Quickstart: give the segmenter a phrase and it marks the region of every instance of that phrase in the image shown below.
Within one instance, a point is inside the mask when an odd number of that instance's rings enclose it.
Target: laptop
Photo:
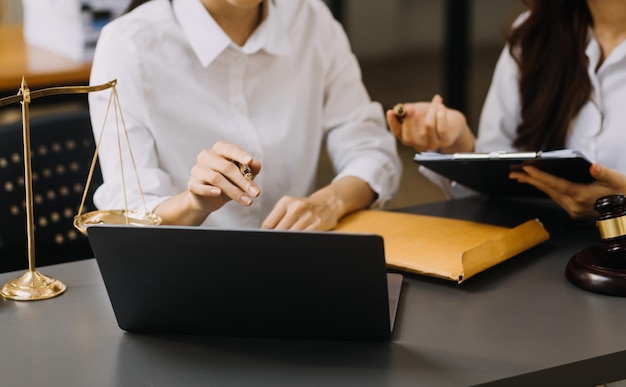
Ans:
[[[380,235],[325,232],[284,231],[254,229],[224,229],[178,226],[95,225],[88,228],[88,236],[119,326],[127,332],[158,334],[195,334],[223,336],[378,341],[391,339],[402,283],[402,275],[386,272],[383,239]]]

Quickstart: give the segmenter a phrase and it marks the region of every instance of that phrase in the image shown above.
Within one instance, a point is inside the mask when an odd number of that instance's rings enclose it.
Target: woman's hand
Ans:
[[[260,189],[254,181],[246,179],[242,173],[239,166],[234,163],[235,161],[249,166],[254,177],[259,173],[261,165],[249,154],[236,145],[218,142],[210,149],[204,150],[198,155],[196,164],[193,166],[188,184],[188,189],[195,201],[198,208],[204,211],[211,212],[218,209],[231,199],[245,206],[251,205],[254,199],[260,195]]]
[[[338,218],[330,205],[326,205],[323,201],[319,201],[309,197],[303,198],[283,196],[277,203],[272,211],[262,224],[262,228],[269,229],[292,230],[320,230],[324,231],[333,229],[337,224]]]
[[[343,216],[356,210],[367,207],[373,202],[375,194],[367,183],[355,177],[347,176],[336,181],[304,198],[300,198],[285,196],[280,199],[262,224],[262,228],[288,230],[319,230],[323,231],[332,230]]]
[[[155,209],[155,213],[163,218],[163,224],[200,225],[210,213],[219,209],[230,200],[234,200],[244,206],[250,206],[255,198],[260,195],[260,187],[252,180],[248,180],[235,162],[248,165],[254,177],[261,171],[261,164],[237,145],[219,142],[210,149],[204,150],[198,154],[196,163],[192,168],[191,173],[187,186],[188,190],[177,195],[163,202]]]
[[[440,95],[435,95],[431,102],[419,102],[403,104],[405,114],[401,121],[397,118],[393,108],[386,112],[387,121],[391,131],[405,145],[413,147],[417,152],[430,151],[439,151],[443,153],[470,152],[474,151],[474,137],[469,128],[465,116],[457,110],[446,108]]]
[[[509,177],[520,182],[532,185],[544,192],[549,196],[558,204],[566,210],[572,218],[578,218],[588,216],[598,217],[598,213],[592,208],[596,200],[602,196],[620,193],[626,193],[626,176],[616,170],[610,169],[598,164],[593,164],[590,168],[590,175],[597,180],[589,184],[581,184],[572,182],[541,171],[531,166],[527,166],[523,167],[524,172],[512,172]]]

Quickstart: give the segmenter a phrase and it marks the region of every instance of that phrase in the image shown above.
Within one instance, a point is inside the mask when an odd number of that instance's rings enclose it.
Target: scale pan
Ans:
[[[161,224],[162,220],[158,215],[150,212],[142,212],[130,210],[101,210],[99,211],[94,211],[75,216],[73,225],[83,234],[87,235],[87,228],[92,225],[99,224],[118,224],[125,225],[148,226],[155,226]]]

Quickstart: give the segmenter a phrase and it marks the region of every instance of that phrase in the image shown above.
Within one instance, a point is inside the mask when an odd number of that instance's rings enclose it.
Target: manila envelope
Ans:
[[[422,215],[376,210],[361,210],[344,217],[333,231],[377,234],[383,237],[386,261],[389,268],[461,282],[491,267],[549,239],[549,234],[537,219],[532,219],[513,228],[504,227],[469,221]]]

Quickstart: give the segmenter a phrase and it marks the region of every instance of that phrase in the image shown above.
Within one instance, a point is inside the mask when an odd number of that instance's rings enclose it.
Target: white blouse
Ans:
[[[589,160],[626,173],[626,153],[623,148],[626,138],[626,41],[621,42],[597,69],[601,56],[600,46],[590,28],[586,54],[589,59],[588,73],[592,84],[591,98],[583,107],[576,118],[572,121],[564,147],[581,151]],[[520,151],[512,145],[516,135],[516,130],[521,121],[521,104],[519,84],[519,73],[517,64],[506,46],[501,53],[495,68],[492,80],[481,114],[474,152]],[[434,183],[440,186],[446,198],[459,198],[475,194],[475,192],[428,169],[420,167],[420,171]],[[515,24],[520,23],[528,15],[527,11],[519,17]]]
[[[318,0],[268,0],[267,17],[242,48],[233,43],[198,0],[152,0],[105,26],[98,41],[91,76],[91,84],[100,84],[115,79],[134,160],[148,210],[152,210],[164,200],[185,190],[191,169],[199,152],[219,141],[237,144],[262,163],[262,171],[255,179],[263,191],[250,208],[231,201],[207,218],[204,225],[227,227],[258,227],[282,195],[305,197],[314,191],[320,151],[325,142],[337,178],[355,176],[367,182],[379,196],[374,206],[381,206],[390,199],[400,185],[401,169],[395,139],[387,129],[382,106],[371,101],[361,79],[360,69],[342,27],[335,21],[324,3]],[[100,150],[100,161],[105,183],[95,192],[94,201],[102,209],[124,209],[124,188],[120,172],[115,117],[109,113]],[[132,209],[143,209],[134,171],[122,134],[122,150],[128,206]],[[90,107],[95,137],[99,137],[106,110],[108,93],[90,93]]]
[[[564,147],[581,151],[589,160],[626,173],[626,152],[623,147],[626,142],[626,41],[621,42],[610,54],[598,69],[601,53],[599,45],[591,30],[586,52],[589,61],[588,72],[592,86],[591,98],[583,107],[572,123]],[[500,150],[514,151],[512,143],[516,135],[516,130],[521,120],[521,110],[518,67],[506,46],[501,54],[496,66],[491,85],[482,110],[476,144],[476,152],[488,152]]]

